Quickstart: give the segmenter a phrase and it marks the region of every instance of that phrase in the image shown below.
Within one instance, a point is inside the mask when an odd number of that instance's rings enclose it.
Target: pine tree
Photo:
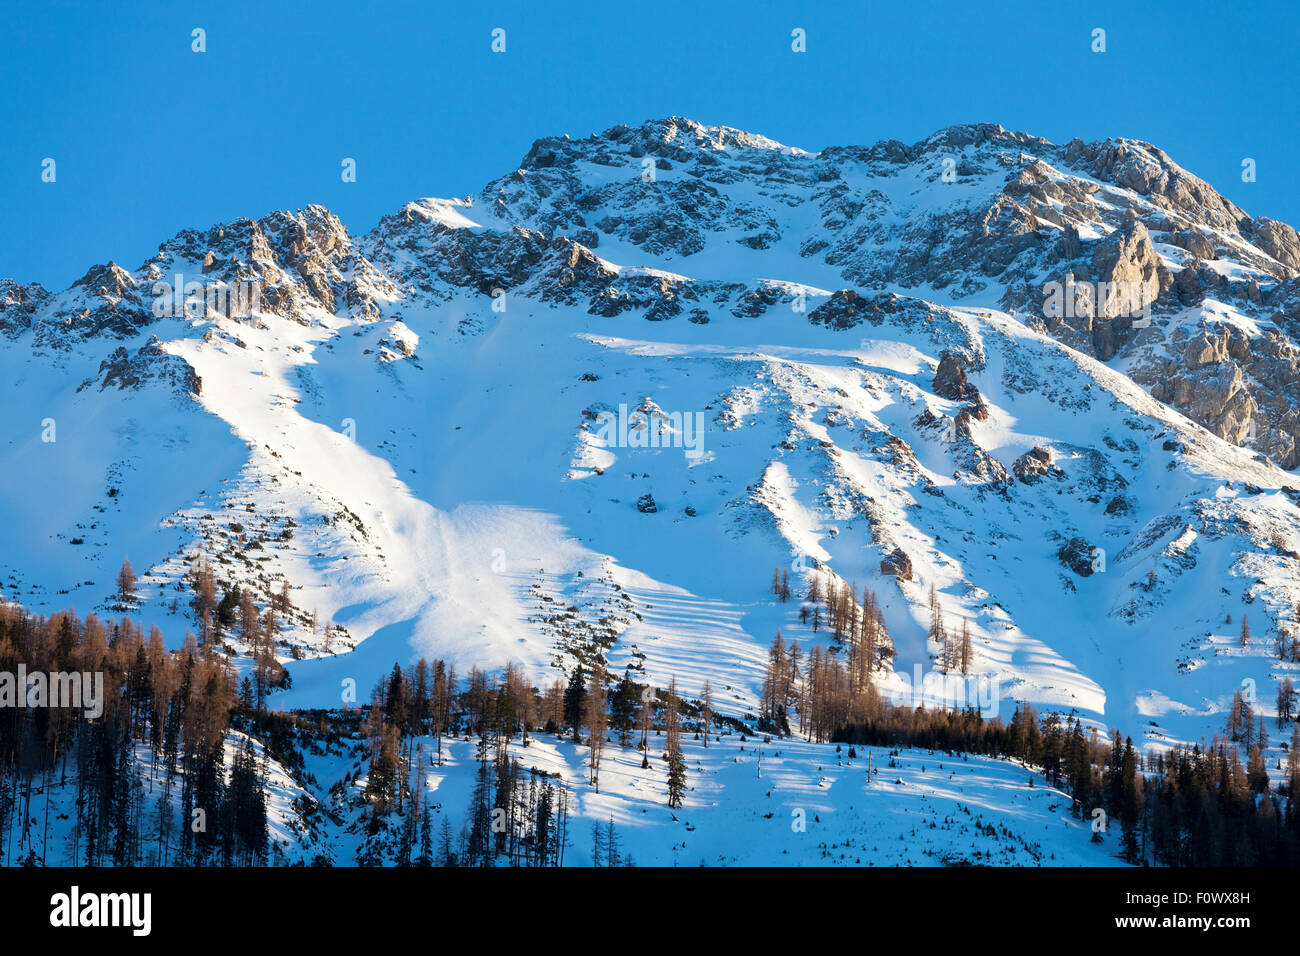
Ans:
[[[1258,793],[1266,793],[1269,788],[1269,781],[1262,749],[1259,744],[1255,744],[1249,751],[1246,773],[1247,777],[1247,784],[1251,792]]]
[[[444,815],[440,831],[439,845],[437,861],[440,867],[453,867],[457,865],[457,859],[452,847],[452,838],[449,819]]]
[[[192,578],[195,594],[191,604],[200,625],[199,636],[200,647],[207,647],[212,639],[212,624],[217,606],[216,587],[215,578],[204,553],[200,551],[192,574]]]
[[[491,835],[491,805],[490,794],[491,786],[486,761],[480,761],[471,803],[469,836],[466,848],[466,865],[482,867],[490,865],[492,852]]]
[[[1295,718],[1297,699],[1295,686],[1290,678],[1286,676],[1279,686],[1277,701],[1277,724],[1279,728]]]
[[[678,698],[676,676],[670,680],[665,711],[666,739],[666,753],[668,764],[668,806],[674,809],[681,807],[686,789],[686,768],[680,742],[680,702]]]
[[[654,712],[654,695],[652,689],[647,685],[641,693],[638,721],[638,728],[640,732],[640,744],[639,748],[642,752],[642,758],[641,769],[648,769],[650,765],[648,755],[648,745],[649,733],[652,727]]]
[[[789,662],[784,637],[779,629],[769,650],[763,686],[762,711],[763,723],[783,735],[789,732],[786,711],[789,699]]]
[[[968,619],[963,617],[960,645],[959,659],[962,676],[969,676],[973,657],[972,646]]]
[[[1137,757],[1130,738],[1126,738],[1120,761],[1119,784],[1119,812],[1122,828],[1122,842],[1124,859],[1131,864],[1139,863],[1138,825],[1141,812],[1142,793],[1139,785]]]
[[[610,867],[617,867],[623,864],[623,858],[620,851],[620,844],[615,827],[612,815],[608,821],[605,838],[606,858],[606,865]]]
[[[251,649],[259,646],[261,633],[259,613],[253,598],[251,589],[243,589],[239,597],[238,616],[241,640]]]
[[[599,770],[604,747],[607,722],[605,679],[604,666],[597,660],[592,670],[585,701],[585,723],[590,734],[589,745],[590,783],[599,793]]]
[[[431,810],[427,803],[422,809],[420,827],[420,852],[417,862],[420,867],[429,867],[433,865],[434,859],[432,833]]]
[[[136,578],[133,569],[129,560],[124,558],[117,578],[118,600],[123,605],[128,605],[134,603]]]
[[[635,723],[638,697],[637,685],[631,680],[630,671],[626,669],[611,698],[611,721],[618,734],[620,746],[627,748],[631,733]]]
[[[704,748],[708,749],[713,713],[713,707],[711,687],[710,681],[706,679],[701,689],[700,704],[700,722]]]
[[[584,706],[586,675],[580,664],[573,670],[563,696],[564,720],[567,726],[571,727],[575,742],[580,736],[580,726],[584,711]]]
[[[929,591],[929,606],[930,612],[929,641],[938,647],[939,664],[941,669],[947,672],[952,669],[953,657],[946,632],[943,617],[942,608],[936,588],[932,582]]]
[[[1291,739],[1288,751],[1287,774],[1287,788],[1290,812],[1295,820],[1300,824],[1300,806],[1297,806],[1297,797],[1300,793],[1300,721],[1293,722]]]
[[[397,792],[402,776],[399,760],[400,738],[396,728],[386,723],[375,714],[375,708],[371,709],[377,723],[371,739],[371,759],[365,792],[366,799],[370,804],[374,819],[387,815],[397,799]]]

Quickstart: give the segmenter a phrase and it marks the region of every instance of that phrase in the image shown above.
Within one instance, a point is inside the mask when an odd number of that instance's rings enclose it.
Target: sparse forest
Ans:
[[[0,605],[0,671],[103,674],[102,715],[76,707],[8,707],[0,710],[0,859],[7,865],[273,865],[286,862],[271,829],[271,765],[308,780],[311,755],[356,752],[358,768],[330,791],[335,805],[296,806],[304,825],[351,807],[363,846],[354,862],[318,854],[315,864],[559,867],[582,836],[571,831],[570,810],[575,788],[600,789],[602,763],[610,745],[636,753],[643,768],[660,767],[664,805],[682,808],[692,786],[683,741],[692,733],[703,749],[719,734],[802,735],[823,742],[1014,758],[1072,796],[1072,813],[1082,820],[1104,810],[1119,854],[1130,863],[1173,866],[1290,865],[1300,861],[1300,816],[1290,796],[1300,787],[1293,687],[1279,690],[1279,727],[1291,723],[1285,782],[1273,787],[1260,754],[1267,741],[1265,723],[1239,695],[1222,739],[1144,759],[1116,730],[1109,738],[1087,733],[1079,719],[1018,707],[1008,723],[965,711],[891,706],[874,689],[884,630],[867,594],[862,605],[840,605],[831,619],[850,620],[846,606],[861,607],[834,647],[805,653],[778,634],[771,645],[761,713],[745,721],[718,715],[707,682],[694,700],[683,695],[675,678],[663,689],[610,673],[598,662],[536,686],[515,664],[493,671],[474,668],[462,677],[441,659],[393,667],[363,706],[327,711],[271,713],[258,680],[238,680],[229,656],[192,638],[179,650],[167,651],[157,629],[68,612],[41,618],[13,605]],[[474,787],[467,807],[442,806],[426,780],[443,765],[445,741],[474,741]],[[581,779],[562,779],[528,764],[528,746],[540,734],[586,749],[586,771]],[[591,856],[598,865],[633,865],[612,819],[591,832]],[[73,811],[63,822],[50,819],[55,793],[71,794]]]

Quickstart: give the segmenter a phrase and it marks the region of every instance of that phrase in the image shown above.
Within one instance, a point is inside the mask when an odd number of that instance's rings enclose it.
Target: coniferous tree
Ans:
[[[1269,788],[1269,781],[1262,749],[1258,743],[1250,748],[1246,771],[1248,788],[1255,793],[1266,793]]]
[[[617,867],[623,864],[620,844],[615,827],[612,815],[608,821],[605,834],[606,865],[610,867]]]
[[[1284,727],[1286,723],[1295,719],[1297,702],[1296,690],[1291,678],[1285,677],[1280,684],[1277,699],[1277,724],[1279,728]]]
[[[972,646],[968,619],[963,617],[960,645],[959,660],[960,670],[963,676],[969,676],[973,657]]]
[[[713,712],[712,692],[710,682],[706,679],[701,689],[700,704],[700,723],[704,748],[708,749]]]
[[[129,560],[124,558],[117,579],[118,601],[124,606],[134,603],[135,597],[136,576]]]
[[[1142,797],[1138,782],[1137,757],[1130,738],[1126,738],[1119,770],[1119,813],[1122,829],[1123,858],[1131,864],[1139,863],[1139,844],[1138,829],[1141,816],[1141,805]]]
[[[681,750],[680,731],[680,702],[677,692],[677,684],[675,676],[670,681],[665,709],[666,754],[668,763],[668,806],[674,809],[681,807],[686,789],[686,771],[685,760]]]
[[[604,747],[607,722],[605,678],[604,666],[598,661],[593,665],[585,702],[585,721],[589,734],[589,757],[590,783],[599,793],[599,770]]]
[[[1291,739],[1288,751],[1287,776],[1287,789],[1289,800],[1288,804],[1290,815],[1300,825],[1300,809],[1297,805],[1297,797],[1300,793],[1300,721],[1293,722]]]
[[[466,865],[472,867],[485,867],[491,864],[492,849],[491,836],[492,823],[491,804],[491,785],[486,762],[481,760],[477,772],[476,783],[471,802],[469,835],[466,847]]]
[[[943,617],[942,608],[936,588],[933,583],[930,585],[928,598],[930,614],[930,621],[928,638],[931,644],[937,646],[940,668],[946,672],[951,670],[953,661]]]
[[[620,746],[627,748],[631,733],[635,724],[638,698],[638,690],[630,675],[630,671],[626,670],[611,698],[611,722],[618,735]]]
[[[650,765],[649,761],[648,750],[649,733],[652,727],[654,716],[654,697],[652,689],[648,686],[641,692],[638,725],[640,733],[640,744],[639,748],[642,752],[642,758],[641,769],[648,769]]]
[[[564,693],[563,703],[565,724],[572,728],[573,739],[578,740],[580,736],[580,727],[584,711],[586,690],[585,691],[586,675],[582,666],[578,664],[571,675]]]
[[[399,788],[403,776],[401,768],[400,739],[397,728],[385,722],[372,706],[371,752],[371,758],[365,791],[366,798],[372,808],[373,818],[385,817],[397,802]]]
[[[453,867],[458,865],[457,855],[454,850],[449,820],[445,815],[440,829],[439,846],[437,859],[439,867]]]

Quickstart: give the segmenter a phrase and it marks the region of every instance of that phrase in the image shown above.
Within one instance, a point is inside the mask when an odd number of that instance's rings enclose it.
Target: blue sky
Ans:
[[[891,138],[912,142],[953,123],[990,121],[1060,141],[1122,135],[1154,142],[1249,212],[1300,224],[1299,128],[1294,118],[1300,15],[1296,3],[999,4],[714,2],[363,2],[161,4],[117,3],[15,4],[10,0],[0,55],[0,275],[63,289],[90,265],[112,259],[134,269],[176,231],[315,202],[329,206],[357,234],[412,197],[465,195],[515,167],[536,137],[565,133],[578,137],[615,125],[675,114],[752,130],[805,149]],[[797,26],[807,33],[807,53],[792,53],[790,33]],[[1257,160],[1257,182],[1241,182],[1242,157]],[[340,181],[342,158],[357,160],[357,182]],[[506,53],[489,50],[494,27],[506,29]],[[1091,52],[1092,29],[1106,29],[1106,53]],[[44,158],[56,159],[57,182],[40,181]],[[206,30],[206,53],[191,52],[193,28]]]

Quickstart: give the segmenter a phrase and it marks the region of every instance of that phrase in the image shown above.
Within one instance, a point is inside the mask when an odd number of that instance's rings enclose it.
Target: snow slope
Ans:
[[[529,776],[562,784],[569,790],[566,866],[593,865],[592,827],[614,825],[620,853],[636,866],[1108,866],[1119,865],[1117,835],[1109,832],[1093,843],[1091,821],[1072,817],[1069,797],[1017,763],[974,756],[952,758],[932,751],[859,747],[851,758],[847,748],[724,734],[704,748],[699,741],[685,740],[689,789],[683,807],[671,811],[665,804],[666,770],[652,743],[652,767],[643,771],[638,750],[608,746],[597,790],[587,785],[587,748],[549,735],[534,735],[526,748],[517,741],[509,748]],[[345,739],[341,745],[307,750],[302,782],[254,744],[255,757],[267,769],[270,860],[280,864],[395,862],[403,815],[395,812],[377,833],[370,832],[364,799],[366,756],[363,741]],[[454,853],[469,818],[477,766],[474,741],[443,740],[443,765],[433,765],[434,740],[419,739],[430,762],[415,778],[430,811],[436,851],[446,819]],[[31,799],[32,828],[27,838],[15,827],[12,858],[22,860],[31,851],[50,866],[72,861],[75,785],[52,782]],[[142,751],[142,846],[151,865],[162,851],[156,828],[167,811],[171,818],[166,859],[174,859],[181,810],[179,782],[168,791]],[[227,747],[228,763],[245,738],[233,732]]]

